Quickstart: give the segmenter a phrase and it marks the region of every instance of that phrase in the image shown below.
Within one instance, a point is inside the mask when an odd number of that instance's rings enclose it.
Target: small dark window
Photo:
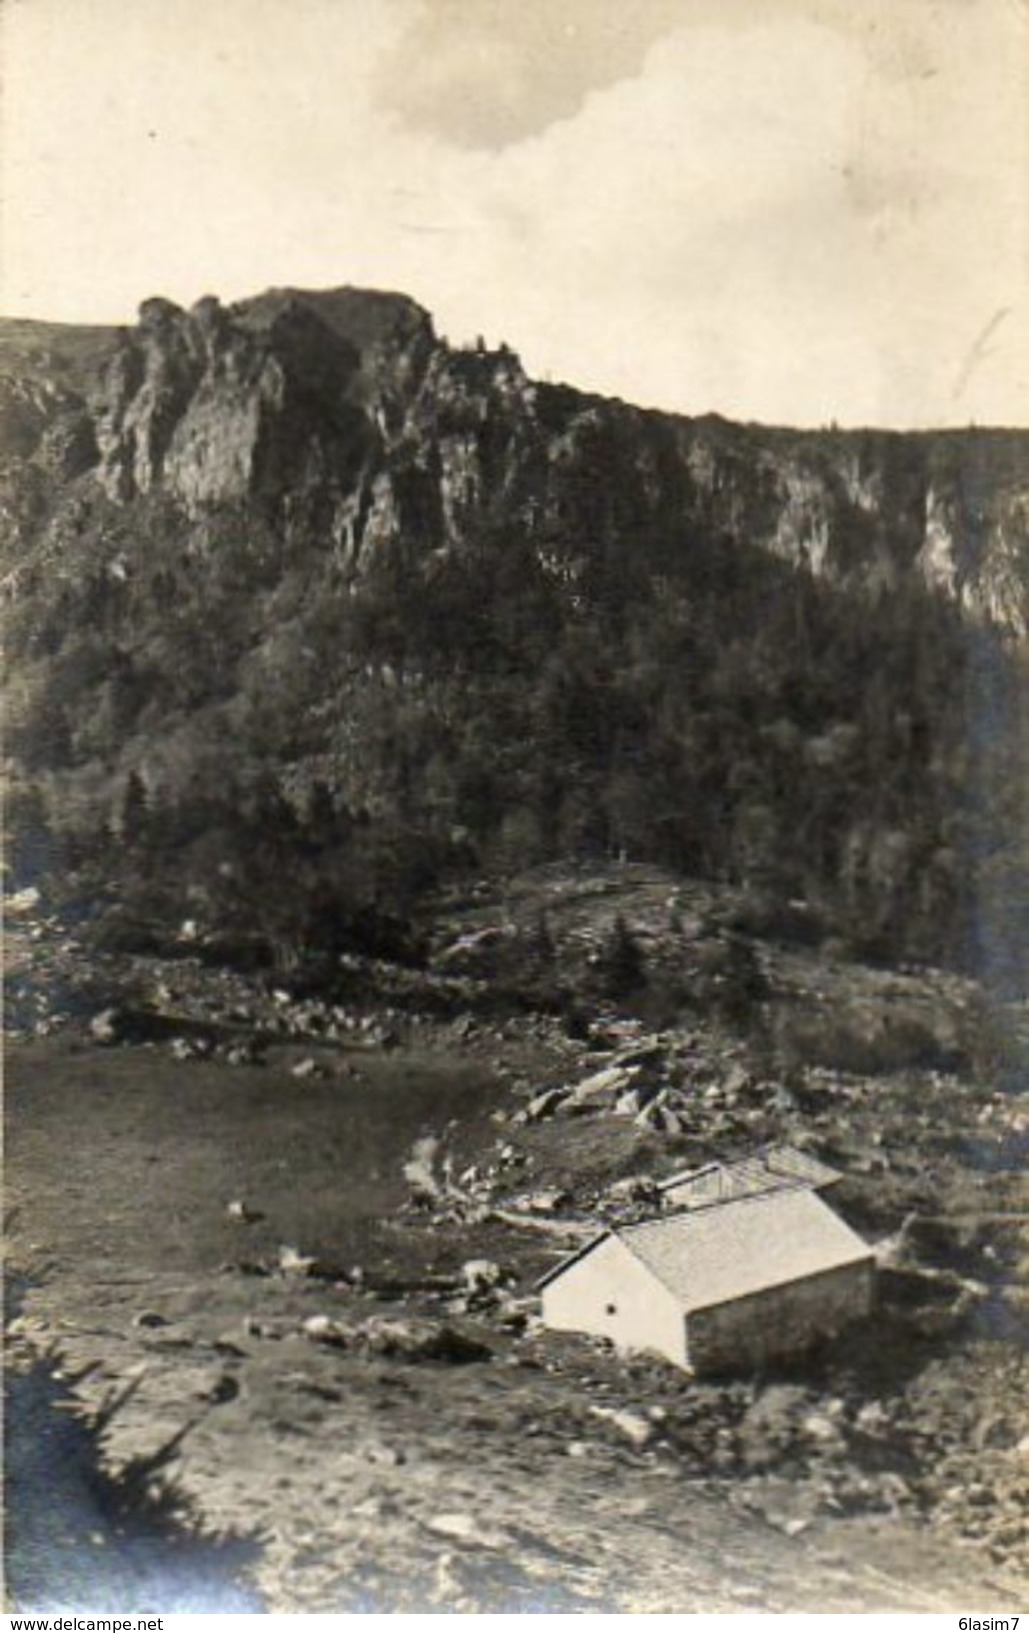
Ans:
[[[608,1303],[605,1308],[606,1315],[615,1315],[617,1312],[617,1306],[613,1303]]]

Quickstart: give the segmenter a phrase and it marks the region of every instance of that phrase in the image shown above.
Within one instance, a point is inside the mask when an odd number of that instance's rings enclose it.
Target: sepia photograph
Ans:
[[[3,589],[4,1610],[16,1616],[108,1617],[142,1630],[179,1614],[951,1614],[1014,1630],[1029,1563],[1029,0],[4,0],[0,12],[0,566]]]

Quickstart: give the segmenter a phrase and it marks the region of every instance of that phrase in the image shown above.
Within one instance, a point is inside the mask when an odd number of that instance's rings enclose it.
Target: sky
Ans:
[[[403,289],[427,306],[448,339],[511,343],[531,373],[662,408],[777,423],[854,425],[1029,424],[1029,0],[4,0],[0,16],[0,311],[66,321],[131,321],[141,299],[160,293],[187,305],[207,292],[233,301],[272,285]]]

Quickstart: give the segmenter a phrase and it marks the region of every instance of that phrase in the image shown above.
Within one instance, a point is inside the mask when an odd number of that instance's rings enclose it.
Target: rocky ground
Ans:
[[[407,969],[350,959],[330,996],[217,968],[193,925],[164,956],[85,955],[74,933],[27,898],[8,935],[8,1253],[29,1284],[7,1330],[15,1371],[48,1353],[70,1374],[82,1412],[102,1412],[101,1457],[109,1471],[143,1468],[151,1485],[172,1480],[207,1535],[242,1532],[259,1543],[247,1580],[268,1609],[1009,1609],[1024,1584],[1029,1445],[1026,1439],[1026,1114],[1020,1101],[1022,1016],[991,1014],[974,985],[932,971],[875,969],[805,939],[804,923],[770,926],[748,901],[629,867],[586,876],[555,870],[439,906],[427,968]],[[833,1203],[877,1247],[880,1305],[869,1326],[776,1376],[696,1381],[656,1360],[541,1331],[533,1289],[540,1274],[600,1224],[653,1212],[667,1174],[775,1141],[806,1149],[842,1172]]]

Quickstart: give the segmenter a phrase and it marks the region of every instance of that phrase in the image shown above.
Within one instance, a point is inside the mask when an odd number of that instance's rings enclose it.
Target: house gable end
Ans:
[[[685,1322],[681,1304],[652,1271],[617,1235],[609,1233],[586,1253],[560,1267],[543,1288],[543,1320],[548,1328],[603,1336],[621,1348],[652,1350],[681,1366],[685,1359]]]

